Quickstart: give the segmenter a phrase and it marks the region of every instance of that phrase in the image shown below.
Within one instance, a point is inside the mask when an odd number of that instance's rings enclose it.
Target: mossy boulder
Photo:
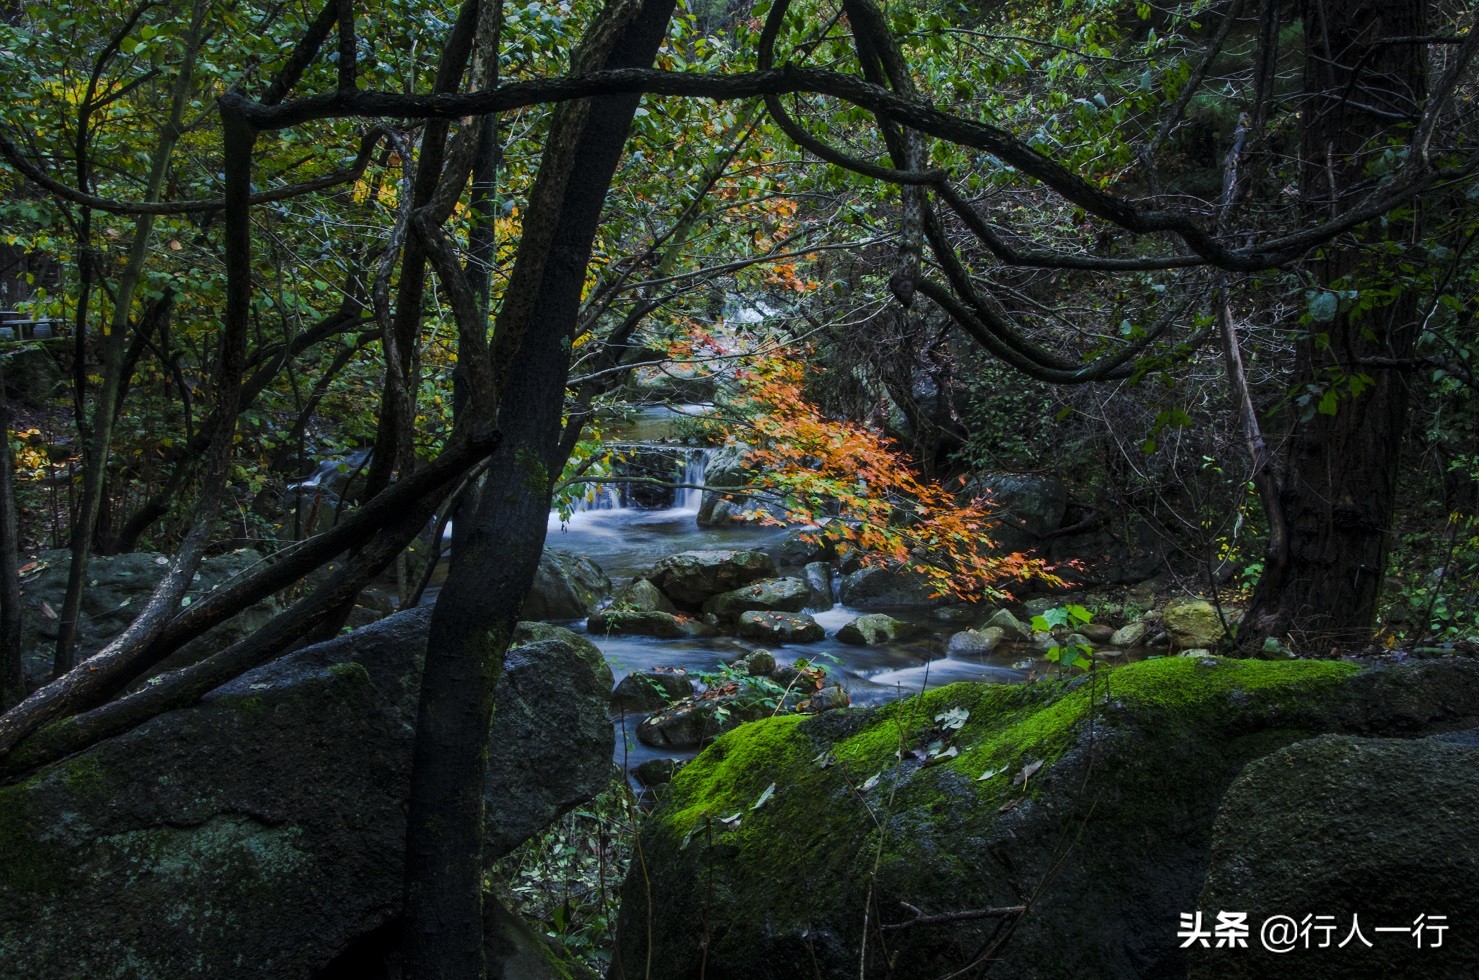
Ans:
[[[601,601],[611,593],[612,583],[600,566],[589,558],[547,547],[541,556],[539,566],[522,610],[523,617],[530,620],[564,620],[584,618],[594,612]]]
[[[1175,935],[1179,913],[1196,909],[1222,794],[1248,762],[1321,732],[1412,733],[1473,726],[1479,719],[1479,665],[1449,661],[1367,671],[1343,662],[1256,662],[1209,658],[1154,659],[1069,681],[1025,685],[955,684],[883,707],[758,721],[726,734],[680,773],[641,833],[647,880],[635,874],[624,888],[613,975],[662,977],[745,976],[939,976],[962,970],[989,952],[1002,976],[1127,978],[1184,976],[1188,961]],[[1006,909],[1031,906],[1009,931],[999,915],[889,930],[916,917]],[[738,826],[720,820],[741,813]]]
[[[1464,924],[1479,895],[1479,739],[1378,739],[1328,735],[1287,747],[1250,764],[1230,788],[1215,824],[1208,875],[1197,906],[1212,923],[1219,909],[1245,912],[1255,928],[1271,916],[1319,914],[1337,929],[1327,948],[1275,953],[1264,950],[1255,933],[1248,949],[1193,949],[1191,975],[1199,980],[1250,980],[1271,976],[1344,980],[1383,980],[1402,976],[1465,977],[1479,976],[1479,933]],[[1423,915],[1447,915],[1445,932],[1424,934],[1422,949],[1408,929]],[[1339,949],[1357,917],[1370,948],[1356,940]],[[1402,934],[1376,933],[1376,927],[1404,927]]]
[[[192,708],[173,711],[0,791],[0,973],[30,977],[308,977],[363,940],[392,926],[401,904],[406,802],[413,731],[430,608],[391,616],[361,631],[305,648],[214,691]],[[524,623],[505,662],[489,743],[487,858],[500,856],[609,784],[613,735],[606,708],[612,678],[597,648],[566,629]]]
[[[864,614],[843,625],[836,634],[836,638],[839,642],[861,646],[871,646],[900,641],[911,638],[919,634],[918,628],[882,613]]]
[[[776,577],[776,566],[770,556],[761,551],[713,549],[683,552],[663,558],[644,576],[681,608],[697,610],[710,598],[762,579]]]
[[[757,611],[800,613],[806,607],[810,599],[810,590],[806,582],[797,578],[784,577],[764,579],[712,597],[703,603],[703,612],[717,616],[721,621],[736,621],[744,612]]]

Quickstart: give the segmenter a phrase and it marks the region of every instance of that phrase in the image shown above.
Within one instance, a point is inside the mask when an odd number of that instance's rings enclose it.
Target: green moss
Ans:
[[[751,923],[781,930],[809,928],[807,924],[844,908],[860,909],[868,894],[932,894],[942,881],[980,879],[982,854],[941,844],[991,838],[1000,813],[1036,796],[1058,760],[1078,745],[1090,723],[1138,729],[1148,745],[1167,745],[1167,754],[1142,753],[1101,774],[1103,804],[1116,826],[1135,827],[1150,819],[1141,809],[1166,803],[1167,764],[1229,780],[1255,741],[1260,751],[1300,736],[1299,724],[1358,668],[1345,663],[1240,661],[1211,658],[1169,658],[1136,664],[1069,681],[1028,685],[954,684],[876,709],[807,718],[785,715],[747,724],[722,737],[678,774],[655,818],[660,836],[652,845],[687,851],[681,862],[697,869],[691,902],[712,902]],[[1142,834],[1135,844],[1101,856],[1107,862],[1142,860],[1155,842]],[[924,766],[913,752],[937,740],[959,754]],[[1180,812],[1200,811],[1207,788],[1197,781],[1182,780],[1187,797]],[[935,716],[957,707],[970,713],[959,730],[941,731]],[[1034,760],[1044,765],[1023,787],[1011,778]],[[776,888],[768,884],[792,874],[805,884]],[[1007,901],[1006,895],[977,897],[983,903]],[[775,792],[756,809],[772,782]]]
[[[360,688],[368,686],[371,680],[370,675],[366,667],[358,662],[348,661],[332,664],[328,668],[329,673],[336,683]]]

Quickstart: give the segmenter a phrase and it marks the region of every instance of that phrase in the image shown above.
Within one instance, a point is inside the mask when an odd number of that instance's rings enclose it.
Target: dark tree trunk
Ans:
[[[0,712],[19,701],[24,694],[20,616],[22,611],[19,580],[19,524],[14,492],[14,463],[9,440],[11,421],[3,365],[0,361],[0,436],[4,441],[0,448]]]
[[[484,976],[481,918],[483,815],[482,797],[493,692],[506,649],[543,548],[552,484],[562,465],[559,444],[571,341],[598,218],[639,98],[623,94],[558,109],[531,198],[519,253],[495,331],[495,373],[503,381],[497,422],[505,441],[492,463],[476,507],[463,518],[466,528],[432,619],[419,708],[408,819],[405,944],[408,975],[417,979]],[[645,0],[613,37],[593,38],[594,67],[648,66],[653,62],[672,10],[672,0]],[[613,26],[605,14],[593,30],[598,36]]]
[[[1263,636],[1288,634],[1298,649],[1316,653],[1369,641],[1387,565],[1401,448],[1409,401],[1406,377],[1398,370],[1366,366],[1372,358],[1404,360],[1412,355],[1419,330],[1416,293],[1391,282],[1395,256],[1418,232],[1414,214],[1325,245],[1307,264],[1317,291],[1360,290],[1354,302],[1342,299],[1336,311],[1332,297],[1313,299],[1308,333],[1299,341],[1293,391],[1308,396],[1305,417],[1295,423],[1280,494],[1288,525],[1288,554],[1268,563],[1253,598],[1243,638],[1258,643]],[[1425,101],[1426,62],[1423,44],[1392,40],[1426,35],[1426,5],[1420,0],[1303,0],[1306,43],[1300,192],[1309,222],[1319,222],[1370,190],[1368,166],[1389,143],[1408,135]]]

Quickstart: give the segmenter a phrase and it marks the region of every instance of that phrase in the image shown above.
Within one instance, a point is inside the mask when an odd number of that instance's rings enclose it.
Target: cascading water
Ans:
[[[696,448],[685,451],[684,463],[680,485],[675,491],[674,508],[678,510],[697,512],[700,508],[704,491],[706,466],[714,451],[709,448]]]

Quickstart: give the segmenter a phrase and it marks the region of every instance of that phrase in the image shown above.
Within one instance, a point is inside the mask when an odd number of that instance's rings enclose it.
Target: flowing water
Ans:
[[[831,608],[806,610],[828,631],[825,641],[769,648],[783,664],[804,658],[827,667],[831,676],[846,688],[854,704],[877,704],[958,680],[1023,681],[1031,669],[1043,669],[1039,649],[1016,643],[977,657],[951,657],[945,652],[950,634],[979,624],[992,609],[964,610],[948,623],[921,607],[882,610],[899,619],[925,626],[923,639],[872,647],[853,646],[836,641],[836,631],[864,611],[835,604]],[[702,528],[695,523],[702,490],[681,488],[660,506],[633,506],[621,484],[608,484],[566,520],[550,514],[547,546],[587,557],[601,565],[618,590],[667,555],[689,550],[720,548],[766,548],[777,544],[786,536],[786,529],[748,525]],[[759,644],[730,637],[674,640],[590,635],[605,655],[618,681],[630,672],[655,667],[681,667],[691,672],[710,672],[756,648]],[[654,409],[638,420],[639,433],[628,430],[620,434],[645,448],[672,455],[675,475],[681,473],[683,483],[702,485],[705,450],[662,442],[662,423],[674,415],[668,410]],[[648,758],[685,754],[648,748],[635,739],[636,716],[617,720],[626,737],[617,747],[618,761],[630,768]],[[584,633],[583,620],[562,624]]]

